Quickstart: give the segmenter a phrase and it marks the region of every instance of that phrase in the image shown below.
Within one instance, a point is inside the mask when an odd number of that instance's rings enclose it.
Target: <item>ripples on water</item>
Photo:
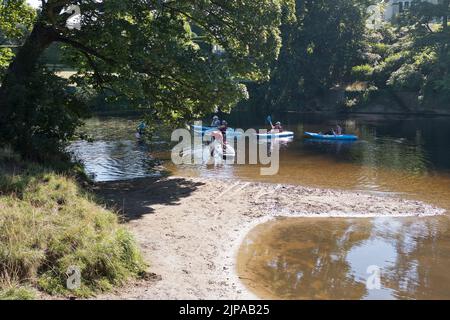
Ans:
[[[282,142],[280,152],[280,170],[276,176],[261,176],[259,165],[194,165],[174,166],[170,161],[167,138],[157,138],[150,144],[139,143],[134,136],[138,118],[111,117],[89,119],[82,131],[93,137],[93,142],[77,141],[68,148],[85,166],[88,173],[98,181],[127,179],[157,175],[156,165],[163,160],[166,168],[176,175],[191,176],[238,178],[276,183],[288,183],[331,188],[339,188],[368,191],[380,194],[401,194],[407,197],[428,201],[434,204],[450,209],[450,118],[412,118],[382,117],[372,115],[339,120],[346,132],[359,134],[360,138],[358,142],[328,141],[313,141],[301,138],[304,131],[323,131],[335,124],[337,119],[307,115],[281,115],[276,118],[282,120],[286,129],[296,132],[294,140]],[[248,117],[240,114],[227,120],[235,127],[246,128],[265,128],[264,123],[252,123],[253,115]]]
[[[147,146],[138,142],[129,140],[120,140],[118,141],[93,141],[95,142],[79,141],[74,143],[67,149],[73,154],[76,159],[80,159],[84,165],[86,172],[96,181],[109,181],[124,180],[152,176],[157,176],[160,174],[154,170],[156,162],[152,157]]]
[[[149,144],[140,141],[135,138],[135,130],[140,120],[136,117],[127,118],[123,117],[106,117],[104,118],[93,118],[88,120],[82,130],[93,139],[90,141],[77,141],[73,143],[68,147],[68,151],[72,154],[74,159],[80,161],[84,166],[87,173],[96,181],[110,181],[123,180],[146,177],[160,176],[161,172],[157,168],[161,161],[153,157],[153,151],[159,151],[162,145],[166,145],[166,141],[160,141],[156,140]]]

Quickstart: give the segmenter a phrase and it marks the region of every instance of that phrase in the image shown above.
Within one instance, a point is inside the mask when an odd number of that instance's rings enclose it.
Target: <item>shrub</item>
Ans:
[[[385,56],[388,53],[389,47],[387,44],[379,42],[380,43],[373,43],[371,44],[373,52],[381,56]]]
[[[356,66],[352,68],[352,76],[359,80],[365,80],[365,81],[369,80],[372,75],[374,70],[373,67],[367,64],[364,65]]]
[[[4,168],[0,170],[0,278],[10,277],[12,283],[30,284],[50,294],[88,296],[100,290],[108,290],[113,286],[122,284],[125,280],[142,272],[145,266],[132,236],[119,224],[117,215],[98,205],[91,196],[79,188],[73,177],[56,173],[37,165],[22,163],[16,171]],[[76,266],[81,272],[81,286],[73,291],[66,289],[67,271],[70,266]],[[24,289],[14,290],[0,281],[0,297],[6,298],[21,293],[26,296]]]
[[[36,69],[27,85],[16,84],[10,94],[6,98],[7,109],[3,110],[0,128],[0,143],[10,145],[23,156],[42,162],[52,160],[57,156],[61,156],[67,143],[74,135],[77,128],[82,124],[81,119],[89,114],[84,97],[76,92],[75,88],[70,85],[70,81],[60,78],[50,70],[40,66]]]
[[[10,63],[14,55],[11,49],[9,48],[4,48],[0,47],[0,80],[4,75],[4,73],[7,67]]]
[[[422,86],[424,81],[424,77],[415,65],[409,64],[403,64],[397,71],[393,72],[387,82],[387,85],[394,87],[395,89],[404,90],[419,90]]]
[[[402,65],[405,61],[407,56],[409,56],[409,52],[399,52],[394,54],[390,55],[381,63],[379,68],[388,72],[396,69]]]

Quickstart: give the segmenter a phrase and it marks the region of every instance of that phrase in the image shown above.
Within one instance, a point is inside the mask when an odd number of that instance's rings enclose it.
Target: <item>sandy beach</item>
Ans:
[[[119,182],[108,182],[96,184],[97,193],[122,212],[125,220],[125,224],[135,236],[149,265],[149,278],[136,281],[107,294],[96,296],[100,299],[258,299],[243,285],[235,271],[236,256],[243,237],[257,224],[279,217],[363,217],[386,216],[429,216],[443,214],[444,210],[418,201],[406,200],[390,196],[358,192],[322,189],[290,185],[271,184],[234,180],[171,177],[160,179],[142,179]]]

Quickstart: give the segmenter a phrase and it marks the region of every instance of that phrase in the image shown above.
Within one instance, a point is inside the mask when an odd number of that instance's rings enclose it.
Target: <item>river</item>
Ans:
[[[84,131],[93,136],[94,142],[76,141],[68,148],[85,166],[87,171],[97,182],[163,175],[165,171],[182,176],[220,177],[351,190],[423,200],[450,211],[450,117],[408,117],[375,115],[329,116],[281,114],[273,118],[282,121],[285,128],[296,133],[294,140],[282,145],[280,153],[280,170],[276,176],[260,176],[259,165],[192,165],[176,166],[171,163],[167,135],[156,136],[150,144],[138,142],[134,137],[134,130],[137,124],[137,118],[114,117],[94,118],[87,121]],[[416,218],[341,218],[313,219],[309,218],[279,219],[258,226],[247,235],[238,254],[237,271],[249,288],[261,297],[292,299],[378,299],[450,298],[450,226],[450,219],[447,215],[440,217]],[[355,143],[310,141],[302,138],[303,131],[325,131],[337,122],[348,132],[358,134],[361,139]],[[251,114],[242,113],[227,117],[231,126],[244,129],[266,127],[263,119],[255,122]],[[374,266],[380,271],[381,280],[380,287],[368,289],[366,283],[372,273],[366,271]]]

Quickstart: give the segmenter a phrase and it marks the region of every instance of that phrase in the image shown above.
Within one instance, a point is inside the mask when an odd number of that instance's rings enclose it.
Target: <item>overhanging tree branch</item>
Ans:
[[[98,52],[94,49],[87,46],[79,42],[69,38],[59,35],[56,40],[56,41],[68,44],[74,48],[82,52],[96,57],[108,63],[109,64],[114,64],[115,62],[114,60],[103,55]]]

